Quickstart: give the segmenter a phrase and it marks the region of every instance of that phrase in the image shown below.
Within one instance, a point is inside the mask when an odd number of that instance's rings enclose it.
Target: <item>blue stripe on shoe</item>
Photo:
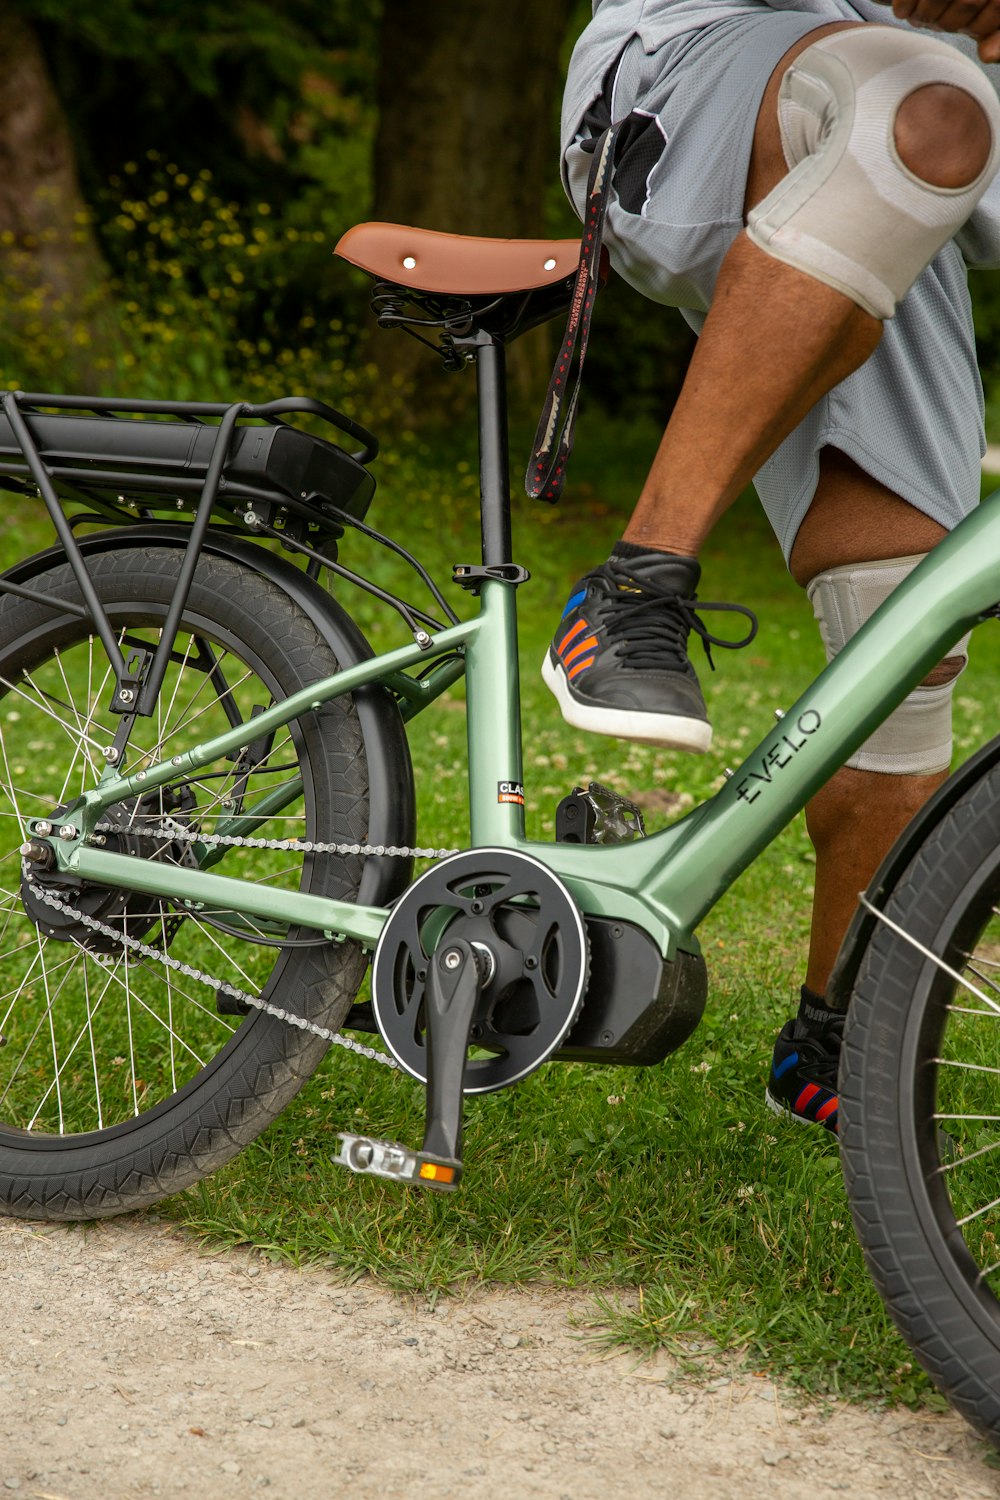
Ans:
[[[560,618],[564,618],[583,601],[586,596],[586,591],[582,590],[572,596],[569,600]]]
[[[799,1062],[799,1056],[797,1052],[793,1052],[786,1057],[780,1064],[774,1065],[772,1070],[775,1078],[780,1078]]]

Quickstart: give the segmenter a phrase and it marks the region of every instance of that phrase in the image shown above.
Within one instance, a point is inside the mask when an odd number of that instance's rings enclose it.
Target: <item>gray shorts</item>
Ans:
[[[611,105],[616,121],[636,112],[649,118],[648,128],[621,160],[607,214],[606,243],[615,269],[634,287],[653,300],[681,309],[697,330],[710,303],[722,260],[743,225],[743,204],[754,130],[762,96],[775,65],[797,40],[821,23],[814,14],[769,10],[735,17],[673,40],[647,56],[637,38],[627,47],[615,74]],[[982,387],[978,369],[965,261],[952,241],[926,270],[886,324],[879,348],[863,367],[823,398],[755,477],[755,486],[787,560],[818,483],[820,450],[828,444],[841,449],[880,482],[949,529],[978,504],[984,439]],[[573,143],[564,161],[570,194],[579,212],[592,156]]]

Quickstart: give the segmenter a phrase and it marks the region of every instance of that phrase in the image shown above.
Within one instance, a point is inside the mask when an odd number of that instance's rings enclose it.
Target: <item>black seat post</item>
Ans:
[[[482,554],[484,567],[512,562],[511,513],[507,412],[505,346],[500,339],[482,330],[478,330],[468,342],[474,346],[476,354],[480,463]]]

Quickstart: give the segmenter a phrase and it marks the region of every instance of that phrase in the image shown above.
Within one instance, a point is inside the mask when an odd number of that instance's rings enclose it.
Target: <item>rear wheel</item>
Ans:
[[[224,1014],[210,988],[156,959],[159,953],[333,1030],[340,1024],[360,983],[366,962],[358,945],[228,911],[185,908],[183,904],[91,885],[69,890],[23,872],[19,849],[26,819],[50,816],[96,783],[119,722],[108,710],[113,683],[103,651],[81,618],[8,595],[0,603],[0,1148],[0,1212],[44,1219],[92,1217],[140,1208],[207,1175],[255,1137],[295,1094],[327,1051],[323,1039],[258,1011]],[[155,715],[136,719],[123,765],[130,774],[243,722],[250,750],[108,810],[103,836],[112,850],[332,897],[355,896],[364,860],[304,852],[301,841],[365,842],[368,824],[367,768],[358,716],[350,699],[338,699],[263,740],[252,735],[254,713],[336,670],[338,663],[310,620],[276,585],[219,557],[201,558]],[[125,651],[153,647],[177,584],[182,551],[165,547],[104,553],[90,561],[91,577]],[[31,581],[57,602],[81,600],[72,572],[62,565]],[[282,851],[214,847],[204,836],[218,833],[297,841]],[[102,924],[102,933],[45,903],[38,888]],[[144,956],[116,941],[117,933],[143,942]]]
[[[854,1220],[874,1280],[899,1329],[938,1387],[984,1435],[1000,1447],[1000,935],[1000,768],[994,768],[969,790],[929,835],[894,891],[876,928],[862,964],[848,1016],[840,1078],[840,1140]]]

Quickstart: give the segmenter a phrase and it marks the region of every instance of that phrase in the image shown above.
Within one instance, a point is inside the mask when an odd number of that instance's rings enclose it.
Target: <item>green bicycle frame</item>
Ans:
[[[998,490],[931,552],[753,750],[718,793],[671,827],[638,842],[615,846],[536,843],[525,839],[523,805],[502,799],[501,784],[523,782],[516,619],[516,588],[492,578],[482,584],[479,614],[434,636],[431,648],[407,645],[326,678],[276,704],[254,719],[254,735],[264,736],[362,684],[388,681],[439,656],[463,653],[466,663],[471,847],[521,848],[562,877],[583,912],[635,922],[651,934],[666,958],[679,947],[696,952],[695,928],[736,878],[967,629],[985,617],[1000,598],[1000,495]],[[249,881],[103,851],[88,841],[104,809],[197,770],[243,746],[247,727],[243,725],[125,778],[110,772],[59,820],[75,827],[76,836],[53,840],[60,867],[88,880],[197,905],[203,903],[375,944],[389,913],[380,908],[259,886]]]

